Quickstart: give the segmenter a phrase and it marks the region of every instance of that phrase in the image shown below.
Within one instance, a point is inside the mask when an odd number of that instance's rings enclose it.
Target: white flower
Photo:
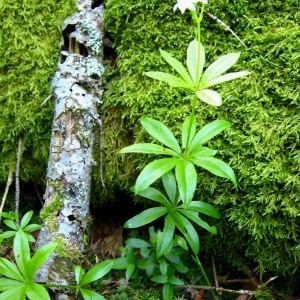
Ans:
[[[208,3],[207,0],[177,0],[177,2],[174,6],[174,11],[178,8],[180,9],[183,14],[187,8],[188,9],[192,11],[194,11],[196,10],[195,3],[202,2],[200,3],[206,4]]]

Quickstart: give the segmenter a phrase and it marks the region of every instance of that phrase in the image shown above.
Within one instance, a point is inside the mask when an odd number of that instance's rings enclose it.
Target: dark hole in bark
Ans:
[[[74,221],[77,219],[73,216],[75,215],[71,215],[67,216],[68,220],[70,221]]]
[[[88,52],[86,47],[82,44],[77,41],[75,35],[71,35],[76,31],[76,25],[72,24],[69,24],[63,31],[62,33],[64,42],[61,48],[62,51],[66,51],[72,54],[72,53],[82,55],[82,56],[86,57],[88,56]],[[66,56],[62,54],[60,60],[62,64],[66,59]]]
[[[63,31],[62,33],[64,41],[63,46],[62,44],[62,48],[61,50],[67,51],[69,50],[70,42],[70,35],[71,33],[76,31],[76,25],[72,24],[69,24]]]
[[[100,6],[103,2],[103,0],[93,0],[92,3],[91,9],[92,8],[93,9]]]

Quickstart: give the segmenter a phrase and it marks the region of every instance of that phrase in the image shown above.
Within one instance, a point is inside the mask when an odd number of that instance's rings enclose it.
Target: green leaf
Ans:
[[[0,300],[25,300],[25,289],[26,287],[24,283],[23,285],[22,285],[18,287],[7,290],[4,292],[0,294]]]
[[[55,249],[56,248],[58,244],[56,243],[49,243],[39,248],[35,253],[31,259],[28,265],[28,268],[27,273],[29,278],[32,277],[33,279],[33,276],[37,269],[42,265]]]
[[[240,71],[242,72],[237,72],[229,73],[225,75],[218,77],[217,78],[206,83],[204,87],[202,88],[205,88],[225,82],[232,80],[249,75],[251,73],[247,71]]]
[[[190,115],[192,116],[187,117],[183,124],[182,133],[182,148],[185,149],[189,147],[190,143],[194,136],[196,131],[196,119],[194,115]]]
[[[145,198],[158,202],[162,204],[164,204],[169,201],[168,200],[160,191],[156,189],[151,187],[147,187],[147,188],[143,190],[143,191],[139,193],[139,195]]]
[[[126,271],[125,276],[127,281],[130,279],[135,269],[135,264],[133,263],[129,263],[126,268]]]
[[[152,252],[147,260],[146,271],[146,273],[148,277],[152,276],[153,273],[156,266],[156,259],[155,254],[156,253]]]
[[[196,96],[202,101],[210,105],[215,106],[221,106],[222,102],[222,98],[220,94],[217,92],[213,90],[208,89],[204,89],[196,92]]]
[[[168,281],[170,284],[177,285],[184,285],[184,282],[178,278],[177,278],[173,275],[169,277]]]
[[[81,284],[82,286],[86,284],[90,283],[99,279],[105,275],[111,270],[114,263],[112,260],[108,260],[97,264],[88,271],[85,275],[81,281]]]
[[[16,263],[21,273],[24,277],[26,279],[31,280],[31,276],[28,276],[28,272],[30,268],[30,263],[29,265],[30,259],[30,250],[27,238],[24,232],[20,229],[21,230],[18,230],[14,238],[13,250]]]
[[[0,291],[4,291],[9,289],[13,289],[22,286],[24,286],[24,282],[19,282],[21,281],[11,279],[9,278],[1,277],[0,280]]]
[[[209,204],[202,201],[191,201],[187,208],[187,209],[199,212],[207,215],[211,217],[219,219],[221,216],[219,212],[216,208]]]
[[[231,53],[222,56],[219,58],[207,68],[203,75],[201,80],[200,83],[201,86],[205,86],[206,84],[207,83],[214,79],[218,77],[225,72],[235,64],[239,58],[240,54],[241,53]]]
[[[188,250],[188,247],[186,241],[183,237],[176,235],[174,235],[176,241],[180,247],[186,250]]]
[[[172,242],[174,234],[175,229],[175,225],[170,215],[167,215],[165,219],[165,222],[164,227],[162,232],[158,232],[157,244],[156,249],[157,258],[158,258],[166,254],[167,254],[166,251],[169,247]]]
[[[23,230],[27,239],[28,242],[35,242],[36,240],[35,239],[30,233],[26,232]]]
[[[16,233],[16,231],[6,231],[1,234],[0,235],[0,244],[4,239],[14,236]]]
[[[157,275],[159,276],[155,276],[151,278],[151,281],[158,283],[162,283],[161,284],[169,282],[168,281],[168,276],[164,275]]]
[[[17,231],[19,229],[15,223],[14,221],[10,220],[4,220],[3,223],[4,221],[5,225],[12,229]]]
[[[179,158],[162,158],[164,159],[159,159],[152,162],[147,165],[142,171],[139,175],[136,181],[135,188],[135,195],[139,194],[148,187],[159,178],[173,168],[174,168],[177,163]]]
[[[195,255],[198,255],[200,248],[200,243],[198,234],[194,227],[189,220],[182,215],[183,214],[178,213],[178,215],[183,223],[185,227],[185,232],[182,232],[185,238],[190,246],[192,250]]]
[[[182,79],[171,74],[163,72],[156,72],[150,71],[152,72],[145,72],[144,74],[151,78],[168,83],[171,87],[175,87],[189,89],[193,89],[193,86],[189,84]]]
[[[175,264],[175,267],[176,271],[180,272],[181,273],[187,273],[189,270],[189,268],[188,268],[181,262],[177,264]]]
[[[29,211],[24,215],[22,219],[21,218],[20,226],[22,229],[28,224],[32,217],[33,213],[32,209],[31,211]]]
[[[172,284],[166,283],[165,283],[163,287],[163,291],[162,289],[163,295],[163,300],[169,300],[173,298],[173,296],[174,288]]]
[[[85,300],[105,300],[105,298],[99,294],[91,290],[83,288],[80,288],[79,290],[81,293],[84,299]]]
[[[159,260],[159,266],[161,274],[161,275],[166,276],[167,274],[168,269],[168,265],[165,259],[163,258]]]
[[[126,269],[126,268],[128,264],[127,257],[119,257],[121,258],[117,258],[113,260],[114,262],[112,269],[113,267],[113,269],[122,270]]]
[[[184,157],[189,160],[194,156],[208,156],[212,157],[215,156],[218,151],[216,150],[211,149],[207,147],[202,147],[199,142],[199,144],[194,147],[185,154]]]
[[[135,238],[130,238],[125,241],[126,245],[131,247],[134,248],[143,248],[152,247],[152,245],[145,241],[141,239]]]
[[[203,46],[200,42],[200,48],[199,50],[198,42],[195,38],[189,45],[187,51],[187,65],[189,72],[190,75],[193,81],[195,87],[197,87],[202,75],[203,69],[205,62],[205,51]],[[198,82],[196,82],[196,78],[198,78]],[[200,60],[198,63],[198,58],[198,56]]]
[[[191,158],[191,160],[194,164],[199,166],[207,170],[213,174],[222,177],[230,179],[234,184],[237,187],[237,183],[236,178],[234,172],[231,167],[224,162],[218,159],[211,157],[202,157],[198,156],[200,157],[195,157]]]
[[[231,126],[231,123],[227,121],[223,120],[216,120],[206,125],[199,130],[193,139],[187,151],[187,154],[193,153],[197,151],[199,149],[201,149],[200,146],[217,135],[224,130]]]
[[[193,82],[189,74],[182,64],[182,63],[177,60],[176,58],[172,57],[169,53],[165,51],[160,49],[160,52],[162,56],[171,67],[174,68],[184,81],[189,85],[193,86]]]
[[[24,282],[24,279],[16,265],[9,261],[8,259],[4,258],[0,258],[0,274],[5,276],[9,278]]]
[[[26,232],[30,232],[35,231],[41,229],[42,226],[38,224],[31,224],[23,228],[23,231]]]
[[[26,286],[25,292],[27,297],[31,300],[41,300],[41,299],[45,300],[49,300],[51,299],[48,292],[47,291],[43,286],[34,282],[29,282],[31,283],[27,283]]]
[[[204,221],[200,218],[199,217],[198,212],[188,210],[184,209],[183,209],[178,210],[186,217],[190,220],[194,222],[212,234],[217,234],[217,230],[215,226],[212,227],[210,226]]]
[[[74,268],[75,277],[76,281],[76,282],[79,286],[82,279],[84,272],[84,270],[80,267],[82,266],[76,265]]]
[[[169,198],[173,204],[174,205],[176,200],[177,190],[176,180],[174,175],[172,171],[169,171],[162,176],[162,181],[166,192]]]
[[[142,117],[140,121],[144,129],[153,137],[159,141],[179,154],[180,154],[181,150],[181,149],[176,139],[170,129],[161,122],[153,119],[152,118]]]
[[[6,213],[8,212],[2,212],[1,215],[2,217],[8,219],[12,220],[16,220],[18,216],[14,213],[16,212],[11,211],[10,212]]]
[[[160,154],[165,155],[169,155],[177,157],[180,157],[180,155],[174,151],[170,149],[162,147],[162,146],[155,144],[147,143],[144,143],[140,144],[134,144],[130,146],[124,148],[119,151],[119,153],[140,153],[151,154],[155,154],[159,155]]]
[[[150,208],[145,210],[139,214],[132,218],[127,221],[124,226],[126,228],[135,228],[143,226],[157,219],[167,213],[167,209],[164,207],[153,207],[155,208]]]
[[[184,160],[180,160],[177,164],[175,170],[176,177],[178,185],[179,192],[182,200],[185,206],[187,206],[193,198],[196,189],[197,179],[197,173],[194,166],[190,161]]]

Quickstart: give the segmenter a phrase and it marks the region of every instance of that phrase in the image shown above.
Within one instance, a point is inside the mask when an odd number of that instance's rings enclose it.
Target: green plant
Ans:
[[[16,264],[5,258],[0,258],[0,273],[2,276],[0,279],[0,291],[4,291],[0,295],[0,300],[18,299],[22,300],[26,297],[32,300],[37,300],[41,299],[50,300],[50,297],[46,289],[40,284],[34,282],[34,273],[44,262],[54,250],[58,244],[52,243],[43,246],[36,251],[32,258],[30,258],[30,250],[28,242],[28,238],[21,228],[15,234],[13,247],[13,251]]]
[[[25,214],[21,220],[20,224],[18,224],[17,220],[17,216],[14,212],[10,211],[9,213],[4,212],[0,215],[5,218],[4,223],[7,226],[13,230],[6,231],[1,234],[0,235],[0,244],[4,239],[15,236],[18,231],[23,231],[26,237],[29,242],[35,242],[35,241],[34,237],[29,233],[38,230],[42,227],[38,224],[29,224],[30,221],[33,215],[33,211],[29,211]]]
[[[173,235],[171,240],[168,239],[168,247],[165,251],[161,252],[162,237],[162,233],[159,229],[156,233],[153,226],[149,227],[150,243],[141,239],[133,238],[126,240],[126,247],[122,247],[122,257],[115,259],[113,269],[126,269],[126,280],[128,280],[132,277],[138,277],[138,270],[144,270],[151,281],[161,284],[163,284],[163,295],[164,299],[171,299],[173,294],[174,286],[184,284],[176,275],[176,273],[185,273],[189,270],[183,263],[180,258],[180,255],[188,250],[187,244],[183,238],[177,235]]]
[[[130,228],[140,227],[166,215],[163,231],[158,231],[156,247],[157,258],[162,257],[171,250],[176,228],[180,231],[191,248],[195,259],[208,282],[206,275],[197,256],[200,248],[199,236],[190,220],[216,235],[216,228],[210,226],[199,217],[200,212],[216,218],[221,217],[216,209],[210,205],[201,201],[193,201],[197,183],[197,172],[195,166],[202,167],[215,175],[227,178],[237,185],[235,174],[229,165],[213,156],[218,152],[202,145],[231,125],[228,121],[217,120],[208,124],[196,132],[197,123],[195,115],[196,103],[198,99],[213,106],[220,106],[222,102],[221,95],[217,92],[207,88],[250,74],[246,71],[238,72],[221,75],[235,64],[239,57],[239,53],[231,53],[221,57],[208,67],[204,73],[205,55],[204,47],[201,43],[201,29],[200,25],[204,10],[204,5],[207,1],[179,0],[173,9],[179,8],[183,12],[187,9],[191,10],[193,19],[196,24],[196,39],[191,42],[187,49],[186,69],[182,63],[165,51],[160,50],[161,55],[168,64],[178,73],[179,77],[165,72],[145,72],[146,75],[157,80],[167,82],[172,88],[182,88],[191,92],[188,96],[191,100],[191,115],[183,122],[181,138],[181,146],[169,128],[159,121],[150,118],[142,117],[141,122],[142,126],[149,134],[167,147],[151,143],[136,144],[123,148],[119,153],[143,153],[159,155],[168,155],[172,158],[163,158],[152,161],[145,167],[137,178],[135,185],[132,190],[138,195],[160,203],[160,206],[147,209],[138,215],[125,222],[125,227]],[[154,281],[164,284],[163,289],[163,300],[171,299],[173,294],[173,284],[180,284],[180,280],[175,278],[165,259],[161,259],[159,263],[161,272]],[[168,198],[156,189],[149,186],[161,177],[167,194]],[[202,2],[202,6],[198,17],[195,3]],[[134,266],[133,251],[131,251],[131,266]],[[175,177],[171,171],[175,167]]]
[[[108,273],[111,269],[114,263],[112,260],[108,260],[97,264],[93,267],[85,274],[84,275],[84,270],[79,266],[75,266],[75,276],[77,285],[76,287],[77,291],[79,291],[85,300],[106,300],[103,296],[96,292],[92,290],[86,288],[86,285],[90,284],[90,283],[99,279]]]

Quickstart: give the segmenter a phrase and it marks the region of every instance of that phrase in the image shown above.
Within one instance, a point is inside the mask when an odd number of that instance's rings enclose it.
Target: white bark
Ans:
[[[91,169],[94,162],[92,154],[94,137],[93,130],[97,123],[98,118],[97,109],[97,104],[101,103],[101,78],[103,70],[102,61],[103,13],[103,6],[91,9],[91,1],[78,0],[77,5],[80,11],[64,21],[63,27],[62,50],[59,64],[52,82],[51,88],[55,101],[55,106],[47,175],[47,185],[44,197],[45,203],[42,215],[45,220],[38,239],[37,246],[39,247],[52,241],[59,241],[58,253],[53,255],[36,273],[36,281],[59,284],[67,284],[74,279],[72,258],[78,258],[84,250],[83,238],[86,230],[89,211]],[[69,299],[61,294],[55,299]]]

